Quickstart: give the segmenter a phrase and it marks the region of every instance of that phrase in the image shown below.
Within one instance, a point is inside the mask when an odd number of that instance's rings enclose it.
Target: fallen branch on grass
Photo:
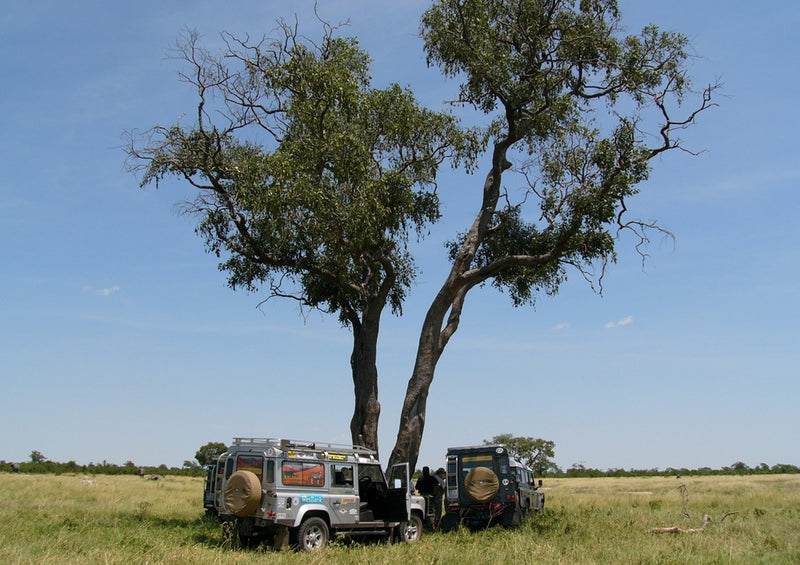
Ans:
[[[712,522],[711,516],[705,515],[703,519],[703,526],[700,528],[686,529],[678,527],[649,528],[648,533],[694,533],[704,531],[707,525]]]
[[[710,515],[706,514],[703,519],[703,524],[701,528],[696,528],[686,529],[678,527],[673,527],[651,528],[646,532],[651,533],[695,533],[704,531],[708,525],[713,522],[713,521]],[[720,524],[730,515],[738,514],[739,511],[725,513],[720,520]]]

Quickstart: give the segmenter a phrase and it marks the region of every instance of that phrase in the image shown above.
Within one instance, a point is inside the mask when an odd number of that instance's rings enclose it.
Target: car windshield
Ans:
[[[381,482],[382,484],[385,480],[381,469],[379,465],[359,465],[359,480],[361,481],[367,478],[376,483]]]
[[[492,454],[466,456],[462,457],[462,469],[465,474],[477,467],[485,467],[494,470],[494,459]]]

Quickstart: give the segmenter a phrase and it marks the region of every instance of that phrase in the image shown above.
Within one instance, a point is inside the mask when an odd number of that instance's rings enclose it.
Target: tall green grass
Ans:
[[[0,563],[63,564],[216,564],[353,563],[390,564],[554,563],[574,564],[607,563],[646,564],[800,563],[800,475],[737,476],[729,477],[551,479],[544,482],[548,508],[516,529],[493,528],[475,532],[464,529],[446,534],[428,532],[418,544],[351,543],[339,540],[318,554],[239,549],[224,540],[219,523],[203,519],[201,479],[170,476],[155,482],[129,476],[96,476],[86,481],[82,475],[45,476],[0,474]],[[654,534],[647,531],[654,527],[701,528],[704,513],[714,520],[703,532],[687,534]]]

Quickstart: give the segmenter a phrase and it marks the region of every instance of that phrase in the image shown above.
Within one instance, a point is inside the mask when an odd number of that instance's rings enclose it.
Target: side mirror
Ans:
[[[542,481],[540,478],[538,481],[538,487],[542,487]]]

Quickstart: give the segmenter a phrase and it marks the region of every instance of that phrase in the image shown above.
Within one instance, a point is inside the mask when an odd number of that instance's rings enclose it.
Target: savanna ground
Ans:
[[[154,482],[131,476],[109,476],[0,474],[0,563],[71,564],[246,564],[353,564],[544,563],[574,564],[593,563],[657,564],[710,563],[800,563],[800,475],[562,479],[544,479],[548,508],[516,529],[493,528],[475,532],[464,529],[448,534],[428,533],[416,544],[351,543],[337,541],[318,554],[240,549],[224,543],[220,524],[203,518],[201,478],[169,477]],[[715,520],[702,531],[691,533],[649,533],[651,527],[701,528],[705,513]]]

